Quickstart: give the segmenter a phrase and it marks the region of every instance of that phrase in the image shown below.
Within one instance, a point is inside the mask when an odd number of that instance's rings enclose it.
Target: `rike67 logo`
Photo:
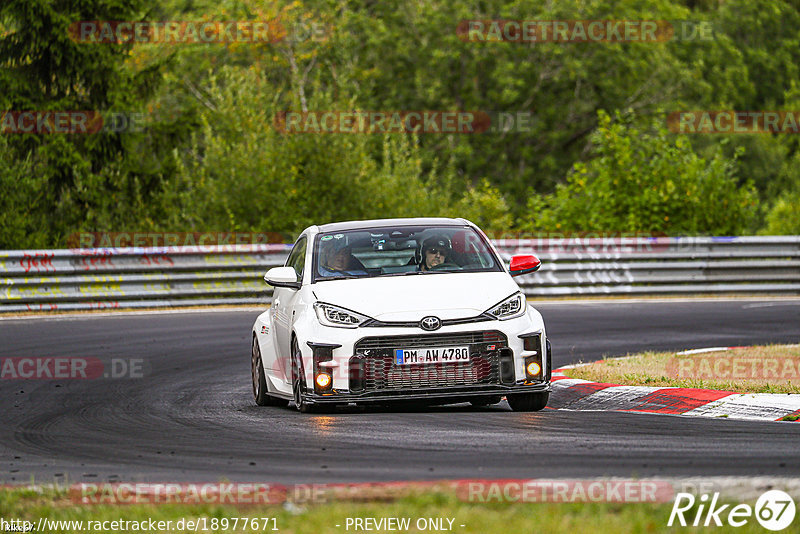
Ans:
[[[681,526],[720,526],[726,524],[733,527],[742,527],[754,517],[763,528],[773,531],[780,531],[785,529],[793,522],[796,511],[795,504],[791,496],[781,490],[770,490],[761,495],[753,508],[747,504],[739,504],[732,507],[728,504],[719,505],[719,493],[714,493],[712,497],[707,494],[703,494],[697,499],[693,494],[680,492],[676,496],[668,523],[670,527],[676,522]]]

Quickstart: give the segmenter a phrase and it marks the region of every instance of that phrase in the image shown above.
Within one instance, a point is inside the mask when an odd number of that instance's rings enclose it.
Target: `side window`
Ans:
[[[293,267],[297,275],[298,281],[302,281],[306,252],[306,244],[307,240],[305,236],[302,236],[297,242],[291,252],[287,260],[286,265],[287,266]]]

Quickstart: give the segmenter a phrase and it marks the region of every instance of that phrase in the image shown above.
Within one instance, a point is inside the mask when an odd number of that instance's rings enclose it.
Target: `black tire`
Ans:
[[[489,396],[487,397],[481,397],[472,399],[469,401],[472,406],[477,407],[483,407],[493,405],[498,403],[502,400],[500,396]]]
[[[257,405],[262,406],[287,406],[289,401],[268,395],[267,387],[259,345],[254,336],[251,352],[251,373],[254,399]]]
[[[292,384],[293,396],[296,408],[302,413],[307,412],[307,405],[304,401],[302,393],[305,389],[305,381],[302,360],[296,338],[292,339],[291,353],[292,375]]]
[[[546,407],[549,397],[549,392],[537,392],[535,393],[515,394],[507,395],[507,400],[513,411],[527,412],[534,411],[539,411]]]

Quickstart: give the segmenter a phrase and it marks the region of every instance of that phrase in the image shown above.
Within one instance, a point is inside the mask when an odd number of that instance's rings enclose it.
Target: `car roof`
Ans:
[[[395,219],[379,219],[356,221],[339,222],[320,225],[318,228],[320,233],[363,229],[387,226],[462,226],[471,224],[464,219],[458,218],[397,218]]]

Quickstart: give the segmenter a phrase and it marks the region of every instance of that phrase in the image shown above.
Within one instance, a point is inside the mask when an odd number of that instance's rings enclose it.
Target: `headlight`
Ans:
[[[347,309],[329,304],[321,303],[315,303],[314,308],[317,316],[320,323],[326,326],[349,328],[356,328],[362,323],[370,319],[369,317]]]
[[[526,303],[524,295],[521,293],[516,293],[488,310],[486,313],[500,320],[505,320],[514,318],[523,315],[525,312]]]

